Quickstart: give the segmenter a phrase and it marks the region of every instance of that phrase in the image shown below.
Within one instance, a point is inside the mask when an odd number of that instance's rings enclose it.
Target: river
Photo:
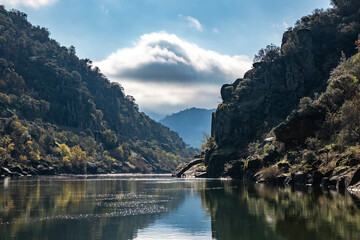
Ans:
[[[105,175],[103,176],[73,176],[37,177],[14,179],[4,179],[0,181],[0,240],[7,240],[48,240],[66,239],[82,240],[101,239],[105,240],[122,239],[160,240],[165,239],[215,239],[219,240],[258,239],[360,239],[360,201],[358,196],[345,192],[314,190],[310,188],[298,189],[215,179],[178,179],[165,175]]]

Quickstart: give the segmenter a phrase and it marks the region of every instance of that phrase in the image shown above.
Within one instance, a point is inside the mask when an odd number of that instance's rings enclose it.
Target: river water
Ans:
[[[164,175],[107,175],[105,176],[70,176],[6,179],[0,181],[0,239],[43,240],[71,239],[78,240],[85,239],[89,240],[96,239],[110,240],[117,239],[157,239],[203,239],[231,240],[246,239],[253,240],[262,239],[360,239],[360,201],[358,196],[344,192],[313,190],[309,188],[301,189],[284,188],[226,180],[202,179],[177,179]]]

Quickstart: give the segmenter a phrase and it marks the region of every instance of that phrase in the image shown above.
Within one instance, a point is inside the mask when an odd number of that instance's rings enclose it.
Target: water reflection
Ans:
[[[282,188],[266,185],[247,185],[237,184],[238,188],[233,188],[234,182],[224,183],[224,188],[216,191],[203,191],[203,198],[207,207],[211,213],[212,221],[212,229],[213,237],[219,240],[226,239],[292,239],[296,240],[305,239],[360,239],[360,220],[359,199],[354,195],[348,193],[342,194],[336,191],[322,192],[321,190],[303,189],[300,191],[289,188]]]
[[[173,179],[166,176],[115,176],[98,177],[69,177],[35,178],[14,180],[6,179],[0,183],[0,239],[149,239],[215,239],[219,240],[248,239],[360,239],[360,203],[359,198],[348,193],[314,191],[310,189],[299,190],[261,185],[246,184],[234,181]]]
[[[102,179],[74,178],[39,178],[27,180],[17,180],[8,182],[6,187],[0,188],[0,239],[131,239],[135,237],[138,229],[144,228],[156,219],[170,211],[177,208],[183,199],[183,193],[179,191],[173,191],[171,196],[160,190],[155,179],[143,179],[139,180],[132,178],[106,178]],[[170,189],[172,184],[167,184]]]

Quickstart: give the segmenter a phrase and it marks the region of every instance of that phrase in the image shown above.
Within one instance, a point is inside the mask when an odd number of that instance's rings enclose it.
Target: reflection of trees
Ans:
[[[164,192],[158,191],[154,188],[149,191],[144,185],[144,181],[130,181],[112,180],[96,181],[56,179],[37,179],[22,181],[11,180],[7,187],[0,185],[0,235],[7,234],[0,239],[131,239],[136,236],[137,230],[145,227],[163,214],[169,209],[177,208],[183,199],[179,190],[172,192],[171,199]]]
[[[356,239],[360,232],[360,220],[359,199],[348,194],[343,195],[337,192],[333,191],[325,193],[319,192],[305,192],[263,185],[239,185],[239,188],[232,188],[232,183],[224,182],[224,189],[204,191],[203,196],[205,204],[211,213],[213,237],[217,239],[299,239]]]

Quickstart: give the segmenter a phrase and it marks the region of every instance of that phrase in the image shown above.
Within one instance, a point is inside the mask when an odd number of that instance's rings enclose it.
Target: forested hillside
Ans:
[[[194,150],[186,148],[185,144],[177,134],[140,112],[133,97],[125,95],[124,90],[119,83],[111,83],[89,59],[78,59],[74,46],[67,48],[59,45],[55,40],[49,38],[49,30],[38,26],[32,26],[27,20],[26,14],[15,10],[8,11],[0,5],[0,113],[1,121],[0,164],[12,168],[19,166],[35,173],[43,166],[56,167],[51,172],[90,172],[117,172],[128,171],[149,172],[170,171],[180,162],[193,156]]]

